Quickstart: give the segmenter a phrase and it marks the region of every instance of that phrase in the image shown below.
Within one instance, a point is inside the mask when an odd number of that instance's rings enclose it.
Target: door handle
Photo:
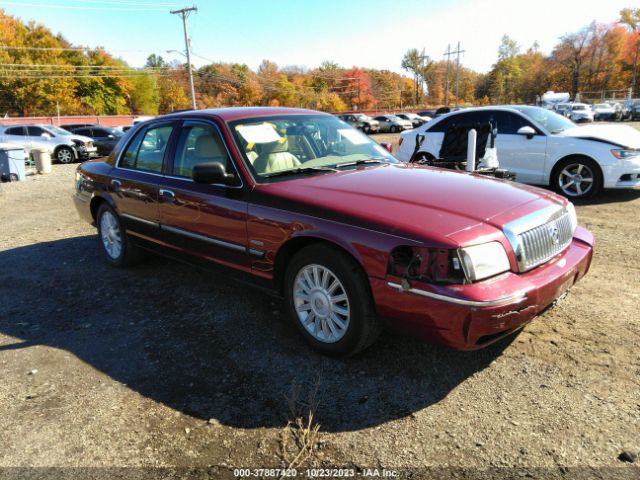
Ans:
[[[175,198],[175,194],[173,191],[165,189],[160,189],[159,192],[160,196],[163,197],[167,197],[171,199],[173,199]]]
[[[111,180],[111,184],[114,189],[114,191],[118,191],[121,188],[122,182],[116,179]]]

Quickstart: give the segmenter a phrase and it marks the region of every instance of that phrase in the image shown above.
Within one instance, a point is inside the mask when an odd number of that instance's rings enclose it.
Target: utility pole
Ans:
[[[450,61],[450,57],[451,53],[450,44],[448,44],[447,51],[443,54],[446,58],[446,65],[445,88],[445,106],[449,106],[449,81]]]
[[[187,19],[190,13],[198,10],[196,6],[186,7],[179,10],[173,10],[169,12],[172,14],[178,14],[182,17],[186,52],[186,56],[189,79],[191,100],[192,100],[192,109],[197,109],[193,76],[190,54],[190,43],[188,33]]]
[[[446,100],[447,107],[449,103],[449,61],[451,55],[456,55],[455,80],[455,106],[458,107],[459,85],[459,72],[460,54],[466,51],[460,49],[460,41],[457,44],[457,48],[454,52],[450,50],[450,45],[448,45],[447,52],[444,54],[447,58],[446,90],[445,96]]]
[[[424,96],[424,84],[426,80],[425,78],[425,74],[426,62],[428,62],[429,58],[429,56],[425,54],[425,49],[423,48],[421,55],[419,58],[421,62],[421,75],[422,79],[421,92],[421,101]],[[417,98],[416,100],[416,106],[417,104]]]

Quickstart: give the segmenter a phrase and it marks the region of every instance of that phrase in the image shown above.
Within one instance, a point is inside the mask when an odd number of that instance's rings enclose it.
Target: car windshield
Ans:
[[[362,114],[358,114],[360,115],[355,115],[355,118],[358,120],[371,120],[371,118],[366,115]]]
[[[586,106],[582,105],[576,105],[571,108],[575,111],[586,110],[587,108]]]
[[[399,163],[389,152],[362,133],[335,117],[324,115],[286,115],[288,116],[266,117],[234,121],[229,124],[238,145],[255,177],[259,180],[274,176],[283,177],[289,174],[292,176],[316,172],[330,172],[340,168],[367,163]]]
[[[68,136],[73,135],[71,132],[55,126],[47,126],[46,129],[51,132],[60,135],[64,136]]]
[[[551,133],[558,133],[571,128],[576,128],[576,125],[568,119],[556,113],[543,108],[530,106],[520,106],[514,108],[523,114],[541,125]]]
[[[598,110],[607,109],[613,108],[610,105],[606,104],[596,104],[594,107],[594,109]]]

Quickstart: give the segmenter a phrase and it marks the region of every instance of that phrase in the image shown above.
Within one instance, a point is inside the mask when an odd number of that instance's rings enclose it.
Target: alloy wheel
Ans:
[[[107,210],[102,215],[100,219],[100,234],[102,242],[106,252],[111,259],[115,260],[120,257],[122,250],[122,238],[118,222],[113,213]]]
[[[334,343],[342,339],[348,330],[350,319],[350,307],[346,291],[342,283],[332,271],[322,265],[312,264],[304,267],[298,272],[293,285],[293,297],[295,310],[299,321],[307,331],[316,340],[325,343]]]
[[[566,166],[560,171],[558,180],[560,188],[564,194],[570,197],[579,197],[588,194],[593,187],[595,180],[594,174],[590,167],[581,163],[573,163]]]

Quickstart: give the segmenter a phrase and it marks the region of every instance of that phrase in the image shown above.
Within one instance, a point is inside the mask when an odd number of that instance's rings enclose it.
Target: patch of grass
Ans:
[[[315,417],[319,403],[317,397],[319,382],[317,382],[309,394],[306,400],[301,400],[300,388],[294,383],[290,396],[285,396],[288,404],[290,417],[282,432],[281,455],[287,469],[292,469],[301,466],[312,456],[316,449],[321,425],[315,422]]]

